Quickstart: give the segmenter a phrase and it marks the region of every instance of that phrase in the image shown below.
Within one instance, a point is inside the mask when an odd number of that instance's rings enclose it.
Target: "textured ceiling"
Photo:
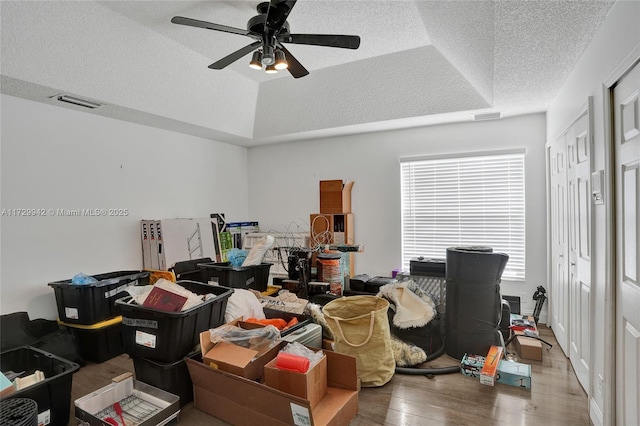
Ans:
[[[92,113],[245,146],[473,119],[475,113],[500,112],[503,117],[545,111],[611,7],[613,0],[408,1],[334,0],[299,0],[288,17],[291,33],[360,35],[362,45],[356,50],[288,44],[287,48],[311,73],[295,80],[287,71],[272,75],[248,68],[250,54],[222,70],[207,69],[209,64],[254,41],[248,37],[170,23],[176,15],[243,29],[256,12],[257,1],[4,1],[0,2],[1,31],[0,60],[2,93],[67,107],[49,97],[65,93],[105,104]]]

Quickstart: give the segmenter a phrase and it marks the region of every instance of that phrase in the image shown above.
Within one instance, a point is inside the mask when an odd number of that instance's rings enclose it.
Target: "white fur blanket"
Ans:
[[[384,298],[390,302],[390,309],[394,310],[393,321],[393,325],[401,329],[405,329],[424,326],[432,320],[436,314],[435,304],[431,298],[412,280],[408,280],[386,285],[381,287],[377,295]]]

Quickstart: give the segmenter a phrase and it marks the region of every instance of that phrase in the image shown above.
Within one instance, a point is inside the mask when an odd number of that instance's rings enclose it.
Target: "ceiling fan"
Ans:
[[[280,70],[287,69],[295,79],[309,74],[308,70],[286,49],[283,43],[301,44],[353,49],[357,49],[360,44],[360,36],[351,35],[311,34],[291,34],[289,30],[288,16],[297,0],[272,0],[268,2],[258,3],[257,10],[259,14],[248,21],[246,30],[199,20],[177,16],[171,19],[172,23],[253,37],[254,42],[209,65],[211,69],[222,69],[251,52],[254,52],[250,64],[253,69],[264,69],[268,73],[274,73]]]

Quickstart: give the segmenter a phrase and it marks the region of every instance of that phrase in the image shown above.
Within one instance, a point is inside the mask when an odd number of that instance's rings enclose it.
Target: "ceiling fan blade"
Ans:
[[[358,49],[360,42],[360,37],[353,35],[341,35],[319,34],[290,34],[279,38],[279,41],[287,43],[323,46],[352,49]]]
[[[309,72],[285,47],[278,43],[279,48],[284,52],[287,62],[289,71],[294,78],[298,78],[303,77],[309,74]]]
[[[213,69],[222,69],[256,49],[257,47],[261,45],[261,41],[256,41],[238,50],[223,58],[208,66],[208,68]]]
[[[288,16],[295,4],[297,0],[271,0],[267,13],[266,22],[266,27],[272,29],[276,33],[278,33],[284,24]]]
[[[207,29],[242,35],[249,36],[253,35],[250,31],[238,28],[226,26],[208,22],[179,16],[176,16],[171,19],[172,23]]]

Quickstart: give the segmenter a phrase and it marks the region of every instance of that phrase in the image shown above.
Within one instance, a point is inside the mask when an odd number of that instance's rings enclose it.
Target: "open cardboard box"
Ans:
[[[320,182],[320,213],[329,214],[351,213],[351,193],[354,182],[344,182],[341,180],[325,180]]]
[[[211,342],[210,337],[211,335],[209,329],[200,333],[200,344],[203,361],[206,365],[253,380],[258,380],[263,376],[265,364],[277,356],[279,351],[287,342],[282,341],[271,348],[262,352],[236,345],[232,343],[222,342],[215,344]],[[240,320],[235,320],[227,324],[236,325],[241,328],[250,329],[263,327],[261,325],[246,323]]]
[[[210,367],[196,358],[185,358],[194,387],[194,406],[198,409],[232,424],[240,426],[252,426],[258,423],[262,426],[283,425],[325,425],[336,426],[348,424],[357,414],[359,385],[355,358],[347,355],[326,351],[325,355],[327,366],[327,390],[323,398],[313,408],[309,400],[278,390],[261,383],[218,369]]]

